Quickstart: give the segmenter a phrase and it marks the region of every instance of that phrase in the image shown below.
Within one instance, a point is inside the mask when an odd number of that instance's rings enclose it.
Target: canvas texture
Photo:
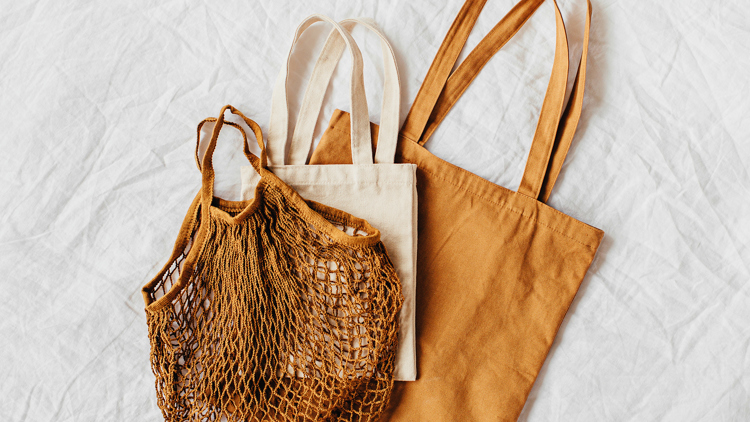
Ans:
[[[290,143],[288,141],[288,119],[287,82],[290,60],[281,70],[274,91],[268,143],[270,169],[305,198],[331,206],[366,220],[380,231],[382,240],[395,267],[402,286],[404,301],[399,318],[399,343],[393,378],[400,381],[416,380],[415,321],[417,221],[416,164],[394,162],[399,129],[400,85],[394,53],[389,43],[373,22],[362,19],[348,19],[340,22],[331,32],[317,62],[307,87]],[[352,54],[351,125],[355,130],[347,133],[349,164],[322,166],[305,164],[312,146],[315,127],[331,77],[346,46]],[[348,31],[353,25],[362,25],[379,36],[381,42],[385,75],[381,126],[379,131],[381,141],[374,153],[371,147],[371,132],[363,83],[363,69],[361,53]],[[252,198],[259,174],[249,165],[242,168],[242,190],[244,199]],[[323,19],[305,20],[298,29],[289,53],[290,57],[300,36],[310,25]]]
[[[415,420],[448,421],[460,420],[517,421],[565,315],[599,247],[604,232],[545,205],[567,152],[581,114],[591,11],[589,3],[581,60],[569,100],[565,101],[568,76],[568,38],[561,13],[555,3],[556,46],[552,73],[525,169],[518,191],[506,189],[438,158],[422,146],[481,69],[545,1],[524,0],[517,4],[454,70],[454,65],[485,1],[467,0],[453,23],[426,76],[401,131],[396,162],[417,164],[419,203],[419,242],[417,278],[417,345],[418,381],[411,383],[396,383],[384,420]],[[340,164],[348,161],[349,120],[346,112],[336,111],[310,162]]]

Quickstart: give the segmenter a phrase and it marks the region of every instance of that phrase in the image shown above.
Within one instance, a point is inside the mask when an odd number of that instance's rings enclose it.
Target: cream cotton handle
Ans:
[[[309,150],[312,146],[315,127],[322,107],[327,87],[330,83],[331,78],[345,47],[344,40],[337,31],[332,30],[316,64],[309,82],[307,88],[293,136],[290,157],[290,164],[305,164]],[[376,34],[380,38],[384,70],[384,91],[377,151],[375,157],[375,163],[393,163],[398,140],[400,109],[400,83],[394,51],[387,39],[378,28],[375,22],[367,18],[344,19],[338,23],[349,31],[355,24],[360,24]]]
[[[363,65],[361,53],[348,31],[332,19],[326,16],[315,14],[305,19],[297,29],[286,61],[279,74],[275,83],[272,99],[271,115],[268,140],[268,155],[270,164],[277,165],[287,164],[286,153],[286,145],[288,138],[289,111],[287,93],[288,77],[291,58],[294,48],[302,33],[314,23],[324,21],[333,25],[336,31],[340,34],[352,57],[350,101],[351,113],[351,137],[353,160],[354,164],[365,164],[372,163],[371,142],[369,123],[369,116],[365,94],[363,76]]]

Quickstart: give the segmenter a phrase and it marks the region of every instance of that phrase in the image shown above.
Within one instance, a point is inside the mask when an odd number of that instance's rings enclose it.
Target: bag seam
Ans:
[[[588,248],[593,251],[597,249],[586,243],[580,241],[546,224],[531,216],[524,213],[524,212],[513,207],[506,202],[496,202],[455,183],[431,171],[421,168],[420,169],[453,186],[474,196],[490,203],[507,209],[520,215],[525,218],[530,220],[544,227]],[[554,211],[568,218],[572,218],[561,212],[550,207]]]
[[[568,238],[586,246],[596,251],[596,249],[565,234],[549,226],[542,223],[505,203],[497,203],[454,183],[447,179],[433,172],[424,169],[418,166],[422,170],[431,174],[444,181],[491,203],[508,208],[538,223],[543,226],[548,228]],[[329,128],[342,134],[349,135],[349,132],[335,125],[330,125]],[[486,182],[493,183],[488,180],[483,178],[460,167],[453,165],[454,166],[461,171],[470,174],[468,175],[479,177]],[[573,218],[566,214],[552,207],[548,207],[554,212],[567,218]],[[401,137],[417,144],[429,152],[424,146],[413,140],[403,134],[400,134]],[[587,227],[594,227],[581,222],[575,221],[576,225]],[[516,193],[500,185],[494,184],[496,186],[500,188],[505,189],[511,192]],[[403,159],[403,155],[397,152],[396,155]]]

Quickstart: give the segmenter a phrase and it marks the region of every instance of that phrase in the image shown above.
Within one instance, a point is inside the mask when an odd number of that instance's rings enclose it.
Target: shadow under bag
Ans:
[[[338,210],[304,199],[266,168],[266,154],[259,126],[229,105],[221,110],[200,168],[202,172],[202,188],[190,206],[169,261],[151,282],[143,288],[151,348],[151,365],[156,378],[157,402],[167,422],[203,421],[364,421],[376,419],[387,403],[391,390],[398,329],[397,317],[402,301],[400,284],[377,231],[365,221]],[[246,141],[243,152],[261,177],[251,201],[228,201],[213,197],[214,172],[212,158],[226,109],[241,116],[254,132],[261,149],[260,159],[250,152]]]
[[[604,233],[545,204],[565,158],[579,120],[583,99],[591,7],[588,3],[582,56],[569,102],[564,103],[569,65],[567,38],[562,16],[555,2],[556,48],[552,73],[523,176],[517,192],[499,186],[434,156],[423,145],[485,64],[506,43],[541,5],[544,0],[523,0],[506,15],[454,71],[454,65],[486,0],[467,0],[452,25],[431,66],[400,133],[396,162],[417,164],[418,208],[418,233],[416,322],[418,379],[414,382],[396,382],[384,419],[411,421],[517,420],[566,313],[594,257]],[[345,113],[337,110],[310,163],[348,163],[348,119]]]

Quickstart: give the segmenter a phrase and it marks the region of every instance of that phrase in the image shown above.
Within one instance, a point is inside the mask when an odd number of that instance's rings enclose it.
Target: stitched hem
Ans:
[[[598,246],[592,246],[572,237],[561,231],[554,228],[554,227],[544,223],[533,217],[514,207],[506,202],[497,202],[487,198],[475,192],[457,184],[450,180],[437,174],[434,172],[421,168],[420,170],[430,174],[434,177],[452,185],[453,186],[474,196],[518,214],[538,224],[575,242],[585,246],[594,251],[598,250]],[[550,209],[563,216],[570,219],[580,225],[585,225],[586,229],[601,230],[576,220],[569,216],[549,206]],[[495,186],[509,191],[514,194],[517,193],[498,185]],[[476,177],[480,177],[471,173],[469,173]],[[533,199],[533,198],[527,196],[528,198]]]

